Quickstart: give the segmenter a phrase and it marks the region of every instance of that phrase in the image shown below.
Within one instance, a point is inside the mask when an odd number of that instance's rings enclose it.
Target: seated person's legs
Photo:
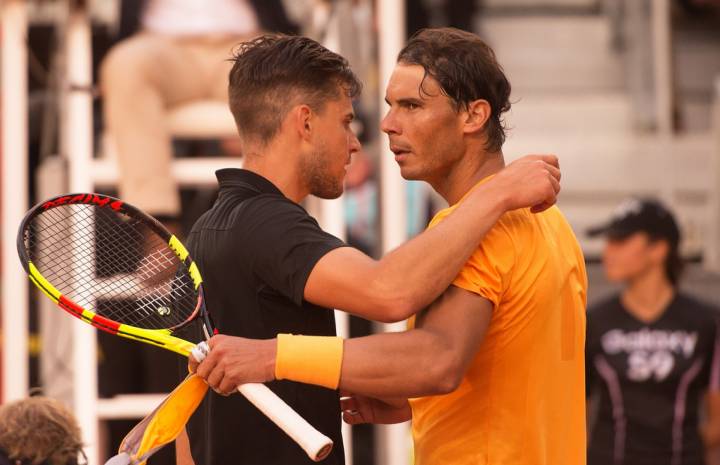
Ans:
[[[120,175],[119,196],[153,215],[175,217],[179,214],[179,198],[176,184],[170,175],[170,165],[172,157],[171,138],[166,128],[165,115],[168,107],[203,97],[204,83],[197,72],[192,54],[178,41],[172,38],[143,33],[121,42],[113,48],[103,62],[100,77],[104,100],[105,125],[117,148]]]

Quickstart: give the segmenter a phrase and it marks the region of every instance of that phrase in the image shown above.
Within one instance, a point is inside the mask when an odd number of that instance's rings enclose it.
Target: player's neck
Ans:
[[[626,309],[638,319],[645,322],[651,322],[656,320],[665,310],[672,300],[675,294],[675,289],[664,274],[664,270],[659,268],[651,270],[643,275],[634,279],[630,284],[623,292],[621,298],[622,302]]]
[[[480,154],[467,154],[461,158],[436,179],[429,182],[434,188],[450,205],[455,205],[461,198],[481,180],[498,172],[505,166],[502,152],[498,152],[490,153],[484,152]]]
[[[275,145],[259,150],[254,150],[250,152],[246,152],[243,163],[243,168],[266,178],[282,192],[284,196],[299,204],[303,199],[309,195],[306,186],[302,183],[299,175],[296,171],[296,164],[290,162],[291,156],[281,147]]]

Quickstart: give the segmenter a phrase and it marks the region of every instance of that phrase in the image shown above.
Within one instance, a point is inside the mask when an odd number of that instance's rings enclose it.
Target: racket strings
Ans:
[[[106,208],[79,204],[52,208],[43,212],[33,219],[24,232],[25,246],[29,256],[42,275],[61,293],[82,307],[117,322],[147,329],[173,328],[183,323],[191,317],[197,304],[197,295],[193,281],[187,269],[164,240],[143,222]]]

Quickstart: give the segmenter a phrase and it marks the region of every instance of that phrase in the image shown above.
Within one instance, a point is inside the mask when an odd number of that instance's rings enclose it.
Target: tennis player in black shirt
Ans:
[[[334,307],[374,320],[388,322],[402,320],[429,304],[446,289],[486,233],[505,211],[534,205],[536,212],[553,205],[559,186],[559,172],[555,156],[530,156],[514,162],[476,190],[441,224],[376,261],[320,229],[317,222],[299,204],[308,195],[334,199],[342,194],[345,169],[360,145],[349,126],[353,118],[352,99],[360,92],[360,85],[345,59],[308,38],[268,35],[240,45],[230,76],[228,100],[242,139],[245,168],[218,171],[219,199],[195,224],[188,239],[191,254],[202,271],[208,308],[221,332],[264,342],[284,333],[325,336],[335,336]],[[295,443],[239,395],[224,397],[211,392],[187,425],[192,458],[196,465],[288,465],[313,463]],[[340,404],[336,386],[320,387],[286,381],[275,381],[267,385],[313,425],[335,441],[334,451],[323,463],[344,464],[340,422]],[[179,463],[190,463],[186,437],[178,440]],[[226,376],[243,367],[232,362],[232,353],[225,353]]]
[[[659,201],[632,199],[621,204],[610,222],[590,231],[591,235],[603,234],[608,239],[602,260],[609,281],[625,283],[624,291],[590,308],[587,321],[586,362],[588,392],[599,397],[597,417],[590,429],[588,465],[705,465],[706,446],[712,447],[720,443],[720,357],[716,310],[677,289],[682,264],[679,254],[680,232],[672,215]],[[700,416],[707,417],[701,426]]]

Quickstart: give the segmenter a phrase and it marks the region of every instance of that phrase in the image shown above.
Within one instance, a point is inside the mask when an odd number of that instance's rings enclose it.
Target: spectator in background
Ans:
[[[234,45],[265,31],[295,32],[295,26],[289,22],[280,0],[122,0],[121,7],[120,42],[110,50],[101,67],[100,78],[104,101],[105,123],[117,146],[120,175],[119,194],[121,198],[139,207],[170,225],[177,224],[180,208],[178,188],[170,174],[172,154],[171,139],[165,127],[165,112],[173,106],[197,99],[227,100],[227,78],[231,65],[228,60]]]
[[[43,397],[32,397],[0,406],[0,465],[78,465],[78,456],[84,457],[79,426],[71,413],[58,401]]]
[[[705,448],[720,444],[720,340],[717,330],[717,310],[677,290],[683,263],[679,254],[680,232],[672,214],[659,201],[631,199],[622,204],[608,223],[589,231],[590,236],[603,234],[608,240],[602,257],[608,280],[624,284],[622,292],[590,308],[587,321],[586,362],[588,393],[598,395],[598,406],[595,424],[590,428],[588,465],[662,465],[700,465],[705,463]],[[700,408],[705,394],[706,423],[700,428]]]

